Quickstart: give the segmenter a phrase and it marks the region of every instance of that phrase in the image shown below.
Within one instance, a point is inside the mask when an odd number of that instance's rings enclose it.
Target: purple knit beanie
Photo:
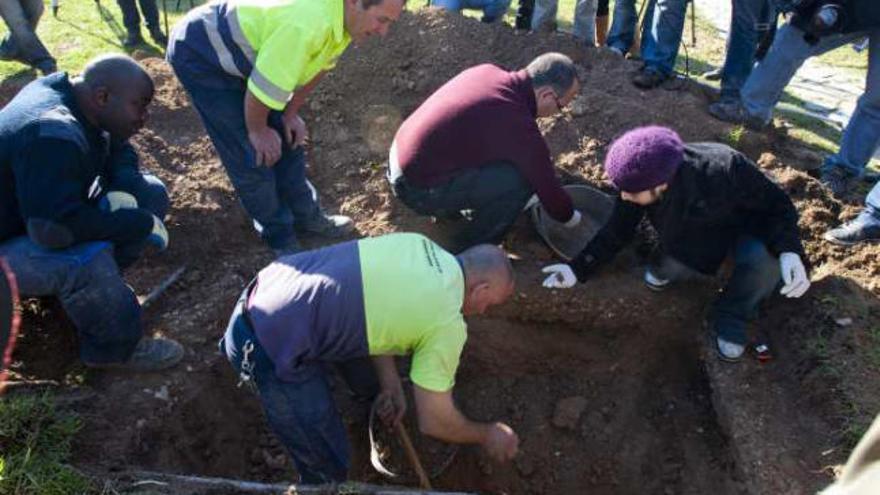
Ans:
[[[684,144],[676,132],[668,128],[657,126],[648,126],[634,129],[627,132],[612,143],[605,159],[605,171],[618,190],[631,193],[646,191],[671,180],[683,159],[683,150]]]

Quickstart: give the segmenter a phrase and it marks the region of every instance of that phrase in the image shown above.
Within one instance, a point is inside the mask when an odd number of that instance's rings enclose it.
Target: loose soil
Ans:
[[[641,267],[652,248],[649,234],[592,280],[566,292],[542,289],[540,268],[554,259],[523,218],[504,243],[516,259],[517,291],[511,302],[469,322],[469,339],[457,379],[456,397],[463,410],[475,419],[507,421],[522,437],[521,454],[509,466],[492,465],[476,447],[462,447],[434,482],[438,488],[490,493],[807,493],[830,482],[829,466],[844,460],[855,433],[878,411],[878,346],[880,249],[871,246],[843,249],[820,241],[822,232],[858,212],[858,194],[849,202],[835,201],[803,170],[813,168],[821,158],[786,136],[784,126],[764,135],[742,133],[707,116],[705,95],[689,81],[645,93],[631,86],[628,78],[638,66],[601,50],[584,49],[564,35],[522,33],[431,10],[403,14],[387,39],[350,49],[321,84],[303,114],[310,130],[309,173],[327,209],[352,215],[362,237],[396,231],[420,231],[444,242],[444,227],[414,215],[391,197],[382,165],[395,128],[427,95],[461,70],[486,61],[517,69],[545,50],[567,53],[583,68],[583,95],[562,115],[539,122],[565,181],[585,181],[603,188],[600,165],[610,140],[631,127],[653,123],[673,126],[687,141],[731,141],[776,178],[795,200],[816,284],[802,300],[772,299],[753,332],[771,343],[776,359],[763,365],[751,358],[736,366],[719,363],[708,350],[701,319],[719,284],[711,279],[652,294],[641,285]],[[126,274],[127,281],[142,295],[182,264],[188,268],[181,280],[144,312],[146,331],[179,339],[188,351],[182,364],[168,373],[139,375],[87,371],[77,363],[74,332],[56,303],[31,300],[26,305],[26,320],[14,370],[16,378],[59,380],[59,397],[82,415],[86,424],[76,443],[75,465],[106,478],[127,470],[150,470],[261,481],[293,481],[296,475],[280,446],[267,431],[256,397],[236,385],[236,377],[215,348],[236,297],[250,278],[273,258],[251,228],[188,98],[163,60],[145,59],[158,87],[148,128],[134,139],[145,166],[168,185],[173,204],[167,223],[172,241],[166,253],[148,255]],[[339,385],[336,394],[350,432],[354,454],[353,479],[377,483],[384,482],[369,466],[365,407],[350,400]],[[453,450],[418,435],[412,417],[408,424],[429,471],[443,464]],[[392,445],[390,461],[403,467],[401,454]],[[16,89],[2,88],[7,100]],[[416,484],[409,473],[402,482]]]

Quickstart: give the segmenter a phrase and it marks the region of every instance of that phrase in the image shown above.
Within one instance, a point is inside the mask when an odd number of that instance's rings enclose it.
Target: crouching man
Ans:
[[[504,423],[477,423],[463,416],[453,402],[452,391],[458,362],[467,336],[464,316],[481,314],[489,307],[504,302],[514,291],[513,271],[504,253],[492,245],[479,245],[454,256],[419,234],[396,234],[354,241],[280,258],[262,270],[239,298],[220,346],[244,382],[255,382],[269,425],[292,457],[304,483],[315,484],[346,480],[350,462],[349,443],[328,382],[327,365],[334,363],[356,396],[368,400],[379,394],[381,419],[393,424],[401,420],[407,405],[393,357],[412,353],[411,376],[421,432],[447,442],[481,444],[493,458],[503,461],[515,456],[519,437]]]
[[[797,212],[787,195],[746,157],[725,145],[714,143],[693,143],[685,145],[673,130],[661,127],[644,127],[627,132],[611,145],[605,161],[606,173],[620,194],[610,221],[570,264],[557,264],[543,268],[549,275],[543,283],[547,288],[569,288],[577,281],[584,282],[600,265],[609,260],[632,238],[639,223],[646,214],[658,237],[663,257],[645,271],[644,280],[649,288],[662,291],[673,281],[698,274],[715,275],[726,258],[731,257],[734,265],[732,274],[710,313],[709,326],[714,335],[719,357],[727,361],[738,361],[745,351],[747,322],[756,316],[759,303],[770,295],[782,280],[781,294],[791,298],[801,297],[811,286],[802,260],[804,251],[799,236]]]
[[[142,338],[141,309],[134,293],[121,277],[120,268],[133,263],[149,243],[163,250],[169,239],[162,220],[169,206],[166,189],[157,177],[139,172],[137,155],[127,140],[144,126],[154,89],[150,75],[136,62],[127,56],[111,55],[91,60],[80,77],[71,78],[65,73],[56,73],[27,84],[0,113],[0,257],[5,257],[18,282],[21,294],[27,296],[57,296],[79,333],[80,358],[89,367],[121,367],[136,371],[152,371],[175,365],[183,356],[183,348],[172,340]]]

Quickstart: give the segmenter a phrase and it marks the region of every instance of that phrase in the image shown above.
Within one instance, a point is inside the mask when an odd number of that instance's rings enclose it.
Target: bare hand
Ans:
[[[273,129],[269,127],[264,127],[248,133],[248,137],[250,142],[254,149],[256,162],[257,166],[264,166],[271,167],[281,158],[281,139],[278,133]]]
[[[377,407],[376,411],[380,418],[387,426],[392,427],[397,426],[404,417],[407,407],[405,396],[401,386],[394,389],[384,390],[376,397]]]
[[[293,114],[292,116],[283,115],[282,121],[285,135],[285,143],[294,148],[304,144],[308,137],[306,126],[301,117],[297,114]]]
[[[483,444],[484,448],[491,458],[499,462],[506,462],[510,460],[517,454],[518,450],[519,439],[515,432],[508,426],[503,423],[498,422],[491,425],[487,436]]]

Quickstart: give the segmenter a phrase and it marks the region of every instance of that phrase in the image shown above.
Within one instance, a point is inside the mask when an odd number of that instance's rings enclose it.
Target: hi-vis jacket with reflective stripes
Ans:
[[[220,0],[204,5],[187,17],[188,22],[202,22],[209,45],[224,73],[247,80],[247,87],[262,103],[275,110],[282,110],[295,89],[308,83],[321,71],[331,69],[351,40],[343,26],[343,0]],[[194,37],[191,42],[199,42],[199,37]]]

